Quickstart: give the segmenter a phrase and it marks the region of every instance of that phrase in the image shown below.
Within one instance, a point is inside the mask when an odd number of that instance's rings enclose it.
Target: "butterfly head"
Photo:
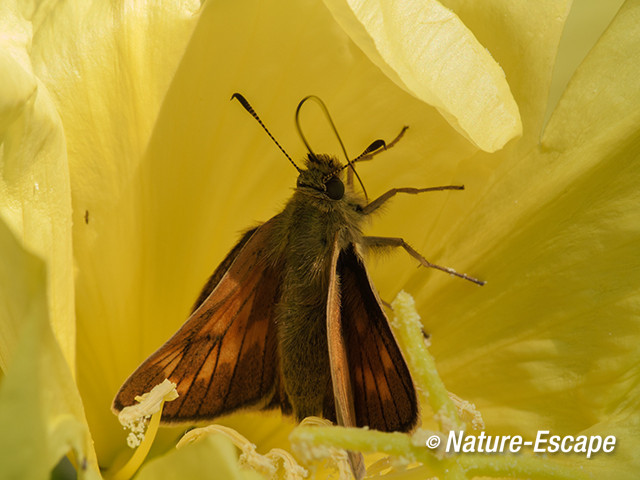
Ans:
[[[345,187],[343,182],[340,177],[343,166],[336,158],[329,155],[319,154],[318,155],[309,153],[307,157],[306,162],[306,169],[301,169],[297,181],[297,188],[302,189],[312,189],[332,200],[339,200],[343,198],[345,191]]]

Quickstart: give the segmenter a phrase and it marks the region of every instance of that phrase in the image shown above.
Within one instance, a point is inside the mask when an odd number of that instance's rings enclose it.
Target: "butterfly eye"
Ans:
[[[325,185],[326,189],[325,193],[330,199],[337,200],[342,199],[344,194],[345,189],[343,183],[338,177],[333,177],[327,181]]]

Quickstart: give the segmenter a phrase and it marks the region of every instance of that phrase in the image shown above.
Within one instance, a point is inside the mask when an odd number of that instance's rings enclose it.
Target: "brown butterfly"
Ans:
[[[392,189],[369,204],[353,189],[354,162],[366,160],[394,145],[403,135],[407,127],[388,145],[378,139],[359,156],[343,165],[335,157],[313,153],[302,133],[299,122],[300,107],[309,99],[318,101],[335,131],[335,127],[323,103],[316,96],[307,97],[300,102],[296,114],[296,123],[308,151],[305,168],[299,168],[269,132],[245,98],[237,93],[232,96],[254,117],[299,172],[296,190],[282,212],[259,226],[248,230],[217,268],[200,293],[190,316],[180,329],[127,379],[114,399],[113,408],[116,412],[136,403],[135,398],[167,378],[177,384],[178,398],[164,405],[162,421],[168,423],[194,423],[212,419],[242,409],[279,409],[300,419],[318,414],[341,425],[364,427],[385,431],[410,431],[418,420],[418,408],[414,384],[363,260],[363,251],[378,247],[402,247],[425,266],[440,269],[480,284],[478,280],[428,262],[400,238],[370,237],[362,235],[361,226],[366,217],[397,193],[411,193],[464,188],[460,186]],[[356,476],[363,474],[358,458],[350,455]],[[346,186],[343,180],[345,167],[349,167]]]

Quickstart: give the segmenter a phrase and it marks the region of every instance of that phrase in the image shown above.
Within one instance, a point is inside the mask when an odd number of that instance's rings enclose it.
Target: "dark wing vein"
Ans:
[[[395,360],[391,353],[397,350],[397,345],[391,345],[388,334],[383,331],[383,327],[380,322],[375,322],[375,326],[380,338],[384,344],[385,350],[388,356],[396,374],[396,376],[400,381],[408,397],[410,397],[414,389],[413,384],[408,385],[406,381],[406,376],[400,370],[400,363],[397,358]],[[384,370],[384,374],[391,391],[391,385],[388,380],[387,374],[388,372],[386,368]],[[405,362],[401,357],[400,361]]]
[[[226,403],[232,388],[236,374],[240,361],[234,362],[233,368],[226,392],[224,396],[224,402]],[[236,320],[244,310],[249,299],[254,299],[254,294],[258,289],[258,283],[252,288],[251,293],[243,303],[238,312],[235,316],[232,322]],[[245,342],[246,336],[249,330],[249,325],[244,330],[240,344],[238,349],[237,358],[240,359],[242,355],[242,350]],[[249,313],[249,319],[251,316]],[[231,324],[228,329],[231,328]]]

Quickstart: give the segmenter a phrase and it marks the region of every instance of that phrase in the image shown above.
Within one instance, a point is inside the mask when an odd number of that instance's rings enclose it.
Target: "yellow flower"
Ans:
[[[399,253],[390,261],[371,262],[374,279],[384,299],[403,289],[411,293],[431,339],[431,351],[447,389],[478,406],[489,434],[535,436],[539,429],[559,435],[617,435],[616,451],[593,456],[549,454],[547,459],[599,478],[633,478],[638,467],[640,349],[638,232],[640,92],[640,2],[627,0],[575,73],[552,114],[547,103],[556,53],[570,2],[443,2],[457,17],[434,1],[348,2],[198,2],[193,0],[150,2],[6,2],[0,4],[0,369],[0,477],[44,478],[67,452],[82,478],[95,478],[131,453],[109,404],[124,378],[182,324],[199,288],[244,228],[276,213],[290,194],[296,173],[230,96],[236,91],[246,94],[284,148],[298,158],[305,153],[291,120],[298,101],[310,92],[324,98],[352,155],[377,138],[391,139],[405,123],[412,127],[398,146],[358,169],[372,196],[394,187],[463,183],[467,190],[396,199],[369,227],[374,234],[402,236],[431,260],[478,276],[489,282],[482,289],[438,272],[415,268],[415,262]],[[182,431],[168,428],[158,437],[149,461],[141,470],[140,477],[242,476],[229,442],[215,436],[178,451],[172,448]],[[291,451],[288,436],[295,424],[276,415],[245,414],[223,419],[265,452],[276,447]],[[303,120],[318,151],[339,152],[323,120],[311,113]],[[406,478],[426,478],[427,465],[406,473]],[[363,442],[379,440],[371,433]]]

